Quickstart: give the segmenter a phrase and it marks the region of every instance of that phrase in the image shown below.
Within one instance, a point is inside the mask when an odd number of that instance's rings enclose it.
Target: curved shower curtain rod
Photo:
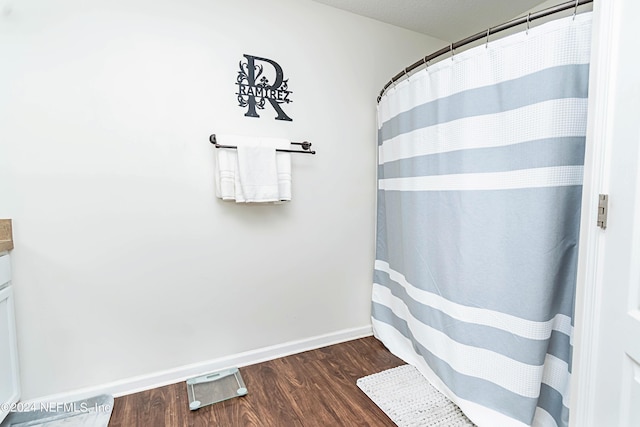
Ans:
[[[530,22],[553,14],[574,8],[574,17],[578,7],[585,4],[591,3],[595,0],[576,0],[564,3],[533,13],[512,20],[495,27],[491,27],[485,31],[476,34],[454,43],[452,43],[447,47],[441,49],[423,58],[396,74],[383,88],[377,99],[378,104],[388,88],[404,77],[407,77],[410,72],[447,53],[452,53],[456,49],[471,43],[488,37],[499,32],[509,29],[522,24],[527,24],[527,29]]]

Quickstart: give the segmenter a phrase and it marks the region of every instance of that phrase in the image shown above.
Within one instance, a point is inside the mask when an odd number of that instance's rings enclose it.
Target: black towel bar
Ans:
[[[277,149],[275,151],[282,152],[296,153],[309,154],[316,154],[315,150],[310,150],[312,143],[305,141],[303,142],[290,142],[291,144],[296,145],[300,145],[302,148],[302,150]],[[236,149],[236,146],[224,145],[218,144],[216,139],[216,135],[212,134],[209,138],[210,142],[217,148],[223,148]]]

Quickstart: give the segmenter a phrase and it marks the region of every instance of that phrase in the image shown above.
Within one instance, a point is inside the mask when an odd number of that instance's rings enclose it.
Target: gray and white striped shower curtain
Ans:
[[[378,107],[378,168],[377,241],[372,302],[373,333],[394,353],[417,367],[441,391],[450,397],[479,427],[568,426],[573,319],[587,108],[587,98],[591,32],[591,13],[560,19],[453,56],[411,76],[383,95]]]

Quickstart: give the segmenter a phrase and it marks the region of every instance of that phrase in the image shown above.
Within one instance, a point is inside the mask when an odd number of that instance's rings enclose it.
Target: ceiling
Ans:
[[[445,41],[454,42],[525,14],[544,0],[314,0],[314,1],[411,30],[432,36]]]

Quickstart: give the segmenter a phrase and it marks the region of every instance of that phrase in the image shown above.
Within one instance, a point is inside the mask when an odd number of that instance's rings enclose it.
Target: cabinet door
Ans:
[[[8,255],[0,256],[0,291],[0,403],[14,403],[18,401],[20,396],[19,378],[15,321],[12,286],[10,286],[9,280]],[[0,422],[6,417],[9,411],[3,404],[0,408]]]

